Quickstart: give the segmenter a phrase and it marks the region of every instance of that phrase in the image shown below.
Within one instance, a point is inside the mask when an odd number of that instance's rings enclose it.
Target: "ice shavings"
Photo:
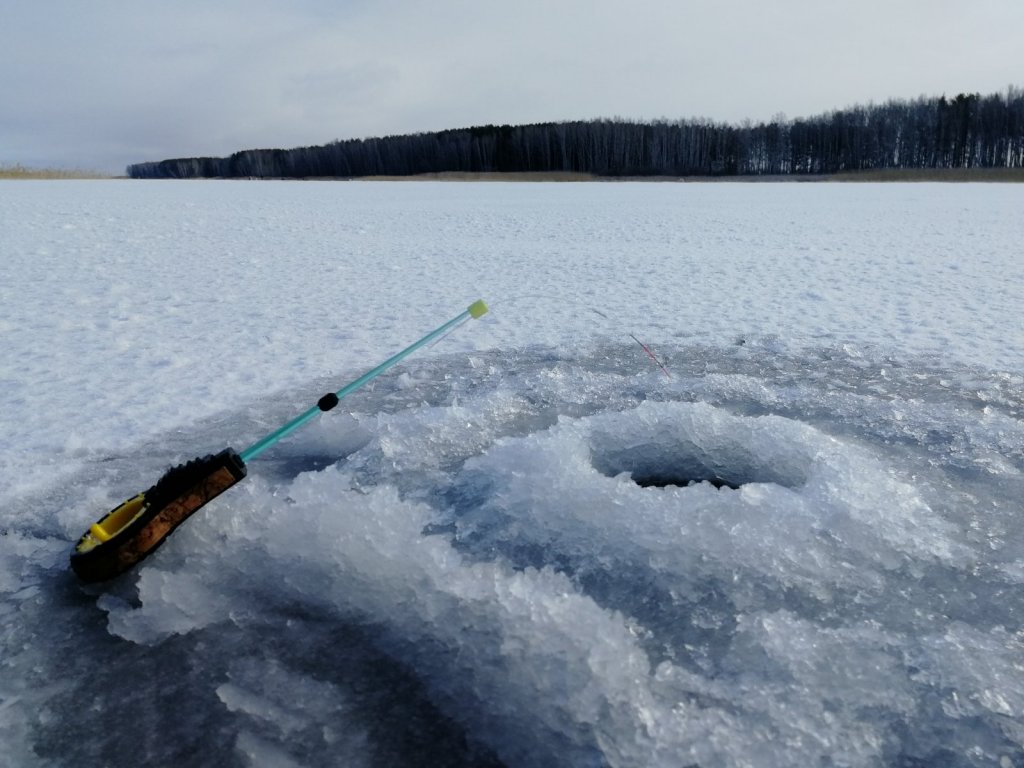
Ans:
[[[916,677],[908,658],[920,645],[907,631],[909,602],[892,593],[893,586],[931,569],[970,567],[970,553],[949,542],[956,532],[868,452],[787,418],[738,416],[704,404],[653,402],[590,416],[566,418],[537,432],[494,439],[494,431],[517,430],[531,412],[520,398],[521,418],[475,426],[491,445],[465,462],[457,456],[479,450],[464,440],[465,406],[421,408],[422,421],[404,409],[379,421],[380,435],[344,463],[300,475],[276,492],[255,477],[244,499],[168,545],[197,583],[191,592],[224,620],[239,614],[224,601],[277,612],[282,606],[371,628],[377,645],[404,667],[415,668],[434,703],[510,764],[528,764],[557,755],[572,764],[599,754],[611,764],[671,764],[683,753],[704,764],[729,759],[779,766],[826,756],[864,765],[901,751],[897,736],[874,713],[915,722],[925,678]],[[139,582],[143,602],[131,618],[112,610],[109,629],[151,639],[206,627],[203,611],[182,625],[183,597],[147,566]],[[459,539],[424,534],[451,513],[403,500],[396,489],[410,472],[424,482],[451,482]],[[683,487],[644,488],[629,477],[634,470],[668,472],[685,463],[739,479],[738,491],[701,482]],[[277,706],[231,685],[217,689],[232,710],[260,719],[261,708]],[[366,487],[368,464],[375,464],[376,488]],[[757,607],[773,601],[781,606],[774,613]]]
[[[462,484],[485,486],[486,497],[460,527],[471,538],[480,516],[508,518],[509,535],[548,544],[572,559],[586,558],[595,551],[605,552],[635,567],[655,567],[654,579],[696,580],[717,562],[724,568],[754,569],[765,579],[778,580],[823,598],[832,587],[880,590],[884,581],[880,572],[924,561],[963,561],[969,555],[951,539],[956,530],[927,507],[908,485],[861,451],[800,424],[777,417],[744,418],[701,404],[644,403],[636,409],[582,420],[564,420],[548,433],[524,439],[507,439],[467,463]],[[741,484],[739,490],[716,490],[707,482],[688,487],[644,488],[629,480],[629,472],[670,474],[674,472],[700,480],[703,473],[728,477]],[[487,540],[501,538],[503,529],[492,527]],[[822,569],[830,571],[827,582],[821,579]]]
[[[136,610],[113,595],[101,595],[97,604],[108,613],[110,631],[133,642],[150,644],[169,634],[182,634],[206,626],[212,622],[225,620],[230,615],[231,603],[228,598],[204,586],[198,577],[186,572],[168,573],[152,567],[141,572],[138,583],[138,597],[143,607]]]

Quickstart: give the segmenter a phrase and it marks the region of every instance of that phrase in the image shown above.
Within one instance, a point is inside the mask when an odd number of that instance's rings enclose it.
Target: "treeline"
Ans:
[[[1005,94],[960,94],[953,98],[927,98],[848,108],[811,118],[788,120],[781,116],[767,123],[732,125],[703,120],[637,122],[620,119],[475,127],[409,135],[339,141],[320,146],[240,151],[224,158],[182,158],[130,165],[126,171],[132,178],[288,178],[394,176],[447,172],[576,172],[602,176],[799,175],[894,169],[1024,168],[1024,90],[1011,86]]]

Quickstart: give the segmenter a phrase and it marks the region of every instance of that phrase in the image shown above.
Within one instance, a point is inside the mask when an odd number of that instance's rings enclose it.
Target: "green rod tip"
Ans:
[[[488,312],[488,308],[484,301],[481,299],[469,306],[468,311],[473,319],[478,319]]]

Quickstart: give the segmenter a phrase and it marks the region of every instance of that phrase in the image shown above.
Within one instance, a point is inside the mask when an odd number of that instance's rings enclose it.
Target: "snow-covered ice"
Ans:
[[[1024,187],[1010,185],[303,183],[299,182],[0,182],[0,765],[505,766],[1024,766]],[[106,585],[81,586],[66,566],[72,544],[98,516],[153,482],[170,466],[232,445],[239,450],[483,297],[492,312],[417,353],[249,464],[249,478],[204,508],[137,569]],[[649,345],[672,375],[666,377],[631,336]]]

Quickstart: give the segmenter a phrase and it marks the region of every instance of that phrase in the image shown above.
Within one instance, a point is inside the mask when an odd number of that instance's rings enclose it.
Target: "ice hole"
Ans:
[[[673,419],[669,412],[654,422],[638,419],[641,429],[627,428],[618,432],[596,429],[591,438],[591,462],[596,470],[612,478],[627,473],[637,485],[645,488],[683,487],[706,482],[719,489],[738,489],[747,483],[770,483],[797,489],[805,484],[812,459],[807,450],[801,425],[782,420],[762,420],[719,413],[710,408],[693,411],[693,418]]]
[[[718,489],[727,488],[735,490],[750,482],[777,482],[781,479],[773,473],[760,471],[741,455],[727,455],[712,456],[693,443],[670,445],[649,443],[622,449],[594,452],[593,463],[596,469],[610,478],[627,472],[635,484],[646,488],[683,487],[706,482]],[[788,481],[781,484],[792,484]]]
[[[642,487],[653,487],[662,488],[671,486],[678,487],[685,487],[703,482],[707,482],[717,489],[727,488],[738,490],[742,484],[726,479],[714,474],[702,473],[698,476],[693,476],[689,474],[669,475],[662,474],[652,475],[638,475],[632,472],[631,477],[633,482]]]

